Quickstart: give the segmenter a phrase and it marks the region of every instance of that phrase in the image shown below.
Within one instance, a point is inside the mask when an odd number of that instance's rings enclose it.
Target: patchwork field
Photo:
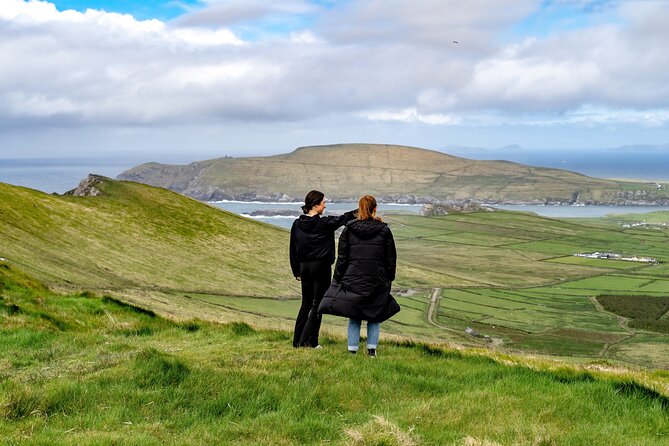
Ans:
[[[396,338],[490,348],[501,351],[561,356],[576,361],[609,361],[669,369],[667,314],[640,322],[623,311],[612,310],[603,303],[602,297],[665,299],[669,296],[669,228],[623,227],[619,218],[588,220],[556,220],[525,213],[498,211],[427,217],[411,215],[386,215],[397,242],[399,263],[394,293],[404,310],[382,326],[383,339]],[[241,321],[263,328],[291,330],[300,301],[298,284],[291,276],[288,264],[288,232],[230,214],[168,191],[138,184],[108,180],[101,183],[103,197],[58,197],[0,183],[0,254],[8,265],[25,271],[54,289],[76,292],[84,290],[109,295],[176,320],[196,319],[219,322]],[[654,258],[657,264],[576,257],[572,254],[595,251]],[[335,336],[345,336],[345,320],[326,316],[322,331]],[[653,221],[661,221],[663,214],[653,216]]]
[[[669,368],[669,358],[663,345],[669,345],[669,337],[662,322],[649,325],[630,324],[627,316],[603,307],[598,300],[601,296],[618,296],[629,299],[639,296],[660,301],[669,297],[669,231],[624,230],[614,222],[600,221],[596,224],[567,220],[557,220],[515,212],[484,212],[431,218],[403,215],[386,216],[394,232],[399,254],[398,277],[395,284],[396,296],[403,310],[396,318],[383,324],[383,333],[423,340],[454,342],[461,345],[491,346],[491,348],[565,357],[580,361],[603,361],[630,363],[651,367]],[[279,318],[289,328],[299,305],[297,299],[193,295],[193,299],[245,314],[247,318],[264,317]],[[576,257],[574,253],[589,251],[610,252],[656,258],[657,264]],[[324,331],[343,335],[345,321],[334,317],[325,317]],[[464,331],[469,327],[479,335],[474,337]]]
[[[669,276],[666,264],[669,259],[669,230],[626,230],[614,222],[599,221],[596,225],[568,220],[556,220],[521,213],[491,212],[428,218],[405,216],[390,217],[404,266],[416,269],[426,268],[436,278],[440,272],[449,279],[432,281],[432,286],[440,288],[435,322],[441,326],[463,331],[468,327],[508,348],[545,354],[605,359],[615,361],[630,361],[648,366],[669,368],[669,357],[657,345],[669,344],[663,322],[630,325],[625,314],[605,309],[597,299],[601,296],[618,296],[629,300],[638,295],[661,302],[669,296]],[[573,257],[574,253],[595,251],[656,258],[658,264],[614,260]],[[398,282],[410,287],[423,285],[402,271]],[[630,359],[629,350],[640,352]],[[657,321],[667,316],[657,315]]]

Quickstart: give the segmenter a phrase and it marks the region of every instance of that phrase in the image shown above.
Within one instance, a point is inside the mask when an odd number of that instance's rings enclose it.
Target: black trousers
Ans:
[[[321,324],[321,316],[318,312],[318,308],[321,301],[331,282],[331,266],[329,262],[325,261],[309,261],[300,263],[301,286],[302,292],[302,302],[296,319],[293,346],[296,347],[304,346],[309,347],[314,347],[318,346],[319,331]]]

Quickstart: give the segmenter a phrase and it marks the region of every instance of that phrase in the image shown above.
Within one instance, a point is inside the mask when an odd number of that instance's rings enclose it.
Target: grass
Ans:
[[[446,346],[392,341],[383,336],[377,359],[348,355],[342,336],[327,337],[324,350],[292,349],[289,331],[257,329],[243,322],[217,324],[200,321],[174,322],[94,293],[54,294],[14,268],[0,270],[3,304],[14,304],[22,310],[11,314],[0,312],[3,330],[0,340],[0,434],[5,444],[236,444],[259,445],[319,444],[358,445],[566,444],[655,445],[669,434],[669,375],[594,365],[587,368],[473,351],[454,350]],[[62,330],[43,318],[45,314],[66,324]]]
[[[123,294],[123,290],[142,289],[177,290],[267,296],[296,294],[297,288],[290,278],[285,260],[288,255],[288,234],[283,230],[220,210],[168,191],[139,184],[109,180],[98,185],[105,195],[98,197],[69,197],[49,195],[36,191],[0,183],[0,255],[51,286],[98,290],[110,290]]]
[[[663,333],[669,333],[669,318],[665,317],[669,312],[669,296],[632,296],[618,295],[616,296],[599,296],[597,299],[606,310],[624,317],[631,319],[629,326],[635,328]]]
[[[640,231],[622,228],[617,222],[549,219],[526,213],[500,211],[450,215],[430,218],[408,215],[387,215],[398,246],[398,275],[393,287],[403,312],[383,325],[383,332],[396,338],[435,342],[452,342],[468,346],[489,345],[464,333],[468,326],[495,339],[494,350],[558,356],[586,361],[596,359],[669,369],[663,343],[669,343],[667,333],[651,333],[652,339],[642,334],[647,328],[621,323],[619,318],[602,307],[595,298],[606,295],[666,297],[669,293],[669,230]],[[287,259],[288,231],[239,217],[173,193],[144,185],[110,180],[102,183],[103,197],[61,197],[0,184],[0,256],[7,258],[0,268],[12,266],[26,271],[51,288],[71,292],[87,290],[172,319],[247,323],[259,328],[291,330],[300,301],[298,283],[291,277]],[[658,258],[658,265],[576,258],[571,254],[591,250],[608,251]],[[40,316],[40,326],[65,332],[78,322],[45,313]],[[125,337],[149,337],[155,334],[149,325],[124,327]],[[326,316],[322,330],[327,334],[341,332],[345,320]],[[24,310],[13,303],[2,303],[0,314],[19,314]],[[434,289],[439,289],[432,318],[428,319]],[[23,278],[27,287],[31,278]]]
[[[616,223],[550,219],[529,214],[502,212],[455,214],[443,217],[389,216],[397,244],[400,261],[397,283],[409,287],[426,288],[426,283],[442,288],[437,318],[440,325],[462,332],[471,326],[481,333],[501,339],[506,349],[562,356],[607,358],[611,360],[636,362],[646,366],[669,368],[669,362],[660,354],[666,350],[658,345],[669,341],[665,334],[657,333],[653,341],[633,335],[636,330],[646,330],[650,327],[631,324],[622,326],[617,318],[592,300],[603,295],[646,295],[661,298],[669,295],[669,278],[666,273],[669,259],[669,230],[644,232],[626,230]],[[656,257],[661,263],[657,265],[577,258],[572,254],[592,250]],[[640,349],[639,353],[630,354],[634,346]],[[655,323],[658,327],[667,322],[662,319]]]

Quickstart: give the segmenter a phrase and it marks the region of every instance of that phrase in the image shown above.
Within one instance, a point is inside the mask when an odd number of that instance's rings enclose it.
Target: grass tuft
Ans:
[[[11,302],[7,301],[4,300],[4,299],[0,301],[0,311],[2,311],[11,316],[12,315],[16,315],[22,313],[22,311],[21,307]]]
[[[501,446],[500,444],[495,442],[484,439],[479,439],[475,437],[468,436],[468,437],[463,438],[461,444],[463,446]]]
[[[149,348],[144,350],[137,355],[134,366],[135,372],[135,381],[138,386],[143,387],[161,387],[176,386],[182,383],[190,374],[190,369],[185,363],[178,359],[172,357],[153,348]]]
[[[572,384],[586,382],[591,382],[595,381],[595,377],[590,373],[586,371],[578,370],[571,368],[560,368],[546,372],[551,378],[558,382],[565,384]]]
[[[141,325],[128,329],[121,330],[120,333],[124,336],[130,337],[133,336],[150,336],[154,335],[156,331],[151,325],[142,324]]]
[[[247,336],[255,334],[256,332],[251,326],[246,323],[242,322],[233,322],[225,325],[231,332],[231,333],[237,336]]]
[[[284,342],[289,341],[293,338],[288,332],[276,330],[269,330],[263,333],[263,340],[267,342]]]
[[[87,290],[86,290],[77,294],[77,297],[83,298],[87,298],[92,299],[97,297],[95,293],[91,291]]]
[[[40,312],[35,315],[42,319],[49,322],[53,326],[59,330],[57,331],[66,331],[70,326],[64,321],[60,319],[49,313],[44,312]]]
[[[194,321],[187,321],[189,322],[180,323],[179,322],[178,327],[187,332],[196,332],[200,330],[201,328],[200,324]]]
[[[669,411],[669,397],[665,396],[654,390],[640,384],[632,380],[629,379],[613,383],[614,388],[617,393],[629,397],[650,402],[657,402],[665,411]]]
[[[18,420],[40,412],[40,407],[41,399],[38,391],[28,388],[22,387],[18,387],[10,391],[7,398],[0,407],[0,412],[3,418],[10,420]]]
[[[348,438],[346,445],[351,446],[414,446],[419,443],[413,434],[413,429],[405,431],[382,416],[372,416],[374,418],[359,428],[351,428],[344,430]]]
[[[145,315],[154,318],[158,315],[153,311],[126,303],[119,300],[110,296],[103,296],[103,303],[110,304],[114,305],[125,310],[130,310],[135,313]]]

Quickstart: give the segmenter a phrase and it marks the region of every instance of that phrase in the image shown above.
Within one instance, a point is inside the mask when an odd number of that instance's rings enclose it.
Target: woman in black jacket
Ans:
[[[377,203],[373,196],[367,195],[360,199],[357,219],[347,224],[339,239],[338,256],[332,285],[326,293],[318,310],[322,313],[349,317],[348,332],[348,350],[355,354],[359,348],[361,321],[367,320],[367,347],[369,356],[375,357],[380,331],[380,324],[401,310],[390,293],[391,283],[395,279],[396,265],[396,249],[392,234],[388,226],[376,214]]]
[[[347,222],[355,218],[354,211],[347,212],[340,216],[331,216],[321,217],[326,207],[325,196],[321,191],[311,190],[305,198],[305,204],[302,208],[304,214],[294,221],[291,229],[290,244],[290,261],[292,272],[297,281],[301,281],[302,301],[296,320],[294,333],[293,346],[297,347],[301,346],[317,348],[321,321],[321,316],[317,311],[321,300],[331,281],[331,267],[335,259],[335,249],[334,234],[336,230]]]

